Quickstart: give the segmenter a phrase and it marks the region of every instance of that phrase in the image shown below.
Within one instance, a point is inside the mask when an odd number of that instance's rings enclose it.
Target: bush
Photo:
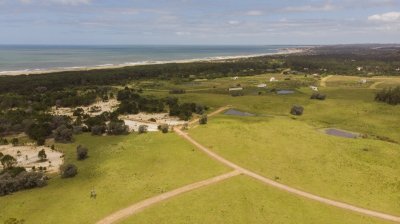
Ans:
[[[60,173],[62,178],[71,178],[77,175],[78,171],[77,167],[73,164],[65,164],[67,165],[62,165],[60,168]]]
[[[107,134],[112,135],[120,135],[127,134],[129,129],[128,127],[123,120],[119,120],[115,121],[111,121],[107,126]]]
[[[163,124],[159,126],[158,125],[158,129],[163,133],[168,133],[169,129],[169,126],[167,124]]]
[[[88,150],[87,148],[80,145],[77,148],[77,159],[80,160],[85,160],[88,156]]]
[[[207,124],[208,120],[208,119],[207,115],[202,115],[200,119],[199,118],[199,123],[200,125],[204,125]]]
[[[304,109],[303,107],[298,105],[294,105],[292,108],[290,113],[293,115],[299,116],[303,114]]]
[[[0,176],[0,196],[6,195],[11,193],[14,192],[25,189],[29,189],[37,187],[42,187],[46,185],[47,183],[47,178],[43,173],[35,172],[28,172],[24,171],[13,177],[10,173],[7,172],[1,175]]]
[[[24,224],[25,222],[25,220],[23,219],[19,219],[21,220],[14,218],[11,218],[7,219],[5,222],[4,220],[4,224]]]
[[[400,104],[400,86],[399,86],[395,88],[387,88],[382,90],[376,94],[375,99],[377,101],[385,102],[386,103],[391,105],[395,105]]]
[[[59,127],[54,131],[54,137],[56,142],[64,142],[62,143],[70,142],[74,139],[72,138],[73,134],[73,130],[68,128],[64,125],[63,125]]]
[[[92,127],[91,126],[91,131],[92,135],[102,135],[105,131],[105,127],[100,125],[96,125]]]
[[[138,133],[140,134],[145,133],[147,133],[148,129],[148,126],[146,125],[140,125],[138,129]]]
[[[168,92],[171,94],[184,94],[187,92],[183,89],[173,89]]]
[[[0,145],[8,145],[9,144],[7,139],[3,138],[0,138]]]
[[[326,99],[326,95],[325,94],[317,93],[313,93],[311,97],[309,98],[312,99],[321,100],[325,100]]]
[[[12,140],[11,138],[11,143],[13,146],[17,146],[19,143],[19,142],[18,138],[13,138]]]

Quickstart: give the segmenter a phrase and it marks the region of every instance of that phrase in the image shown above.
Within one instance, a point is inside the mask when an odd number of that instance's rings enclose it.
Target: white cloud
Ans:
[[[240,22],[236,20],[231,20],[227,22],[231,25],[236,25],[240,24]]]
[[[372,15],[368,17],[369,22],[370,21],[381,22],[400,22],[400,12],[387,12],[389,13],[378,14]]]
[[[292,6],[284,8],[283,11],[290,12],[313,12],[328,11],[332,11],[336,9],[336,6],[335,6],[330,3],[327,3],[323,5],[310,5],[296,6]]]
[[[52,3],[66,5],[74,5],[89,4],[93,1],[91,0],[44,0],[42,1],[39,2],[41,3],[45,2]],[[24,4],[30,4],[36,2],[35,0],[20,0],[18,1]]]
[[[258,10],[250,10],[252,11],[248,11],[247,10],[246,15],[251,16],[259,16],[263,15],[263,12]]]

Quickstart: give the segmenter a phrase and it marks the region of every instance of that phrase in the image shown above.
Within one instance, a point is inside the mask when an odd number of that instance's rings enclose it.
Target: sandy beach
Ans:
[[[273,53],[258,54],[237,56],[231,56],[211,57],[195,59],[178,60],[164,61],[145,61],[128,63],[118,64],[105,64],[94,66],[69,67],[62,68],[40,69],[33,69],[29,70],[27,69],[23,70],[9,71],[0,71],[0,76],[7,76],[26,75],[41,74],[62,72],[71,71],[84,71],[93,70],[112,69],[119,68],[136,66],[145,65],[168,64],[169,63],[181,63],[204,62],[222,61],[226,60],[239,59],[257,57],[276,55],[295,54],[302,53],[307,51],[311,49],[311,47],[306,47],[302,48],[291,48],[281,49],[279,52]]]

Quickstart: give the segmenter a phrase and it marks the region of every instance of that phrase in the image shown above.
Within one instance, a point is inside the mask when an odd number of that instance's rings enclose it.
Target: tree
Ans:
[[[15,165],[17,164],[17,160],[13,157],[7,154],[2,157],[0,161],[1,161],[1,163],[5,170],[6,169],[10,169]]]
[[[71,178],[77,175],[78,171],[77,167],[73,164],[65,164],[67,165],[62,165],[60,168],[60,173],[62,178]]]
[[[145,133],[147,133],[148,129],[148,126],[146,125],[140,125],[138,129],[138,133],[140,134]]]
[[[200,119],[199,118],[199,123],[200,125],[204,125],[207,124],[208,120],[208,116],[206,115],[202,115]]]
[[[20,143],[19,142],[18,138],[14,138],[11,140],[11,144],[14,146],[16,146]]]
[[[43,148],[40,152],[39,150],[38,156],[40,159],[40,161],[45,161],[47,157],[46,153],[44,149]]]
[[[102,135],[104,133],[105,129],[105,127],[101,125],[96,125],[92,127],[91,126],[91,131],[92,135]]]
[[[292,108],[290,113],[293,115],[299,116],[303,114],[304,109],[303,107],[298,105],[294,105]]]
[[[77,159],[80,160],[85,160],[88,156],[88,150],[87,148],[80,145],[77,148]]]
[[[4,155],[1,151],[0,154],[0,160]]]

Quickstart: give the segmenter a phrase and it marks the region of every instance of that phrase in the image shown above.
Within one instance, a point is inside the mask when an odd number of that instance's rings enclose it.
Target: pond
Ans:
[[[277,93],[279,95],[284,95],[293,94],[296,92],[292,90],[278,90]]]
[[[223,114],[227,115],[240,116],[255,116],[255,115],[250,113],[241,111],[234,109],[230,109],[228,110]]]
[[[356,138],[360,136],[360,134],[337,129],[326,129],[325,132],[326,134],[339,137],[350,138]]]

